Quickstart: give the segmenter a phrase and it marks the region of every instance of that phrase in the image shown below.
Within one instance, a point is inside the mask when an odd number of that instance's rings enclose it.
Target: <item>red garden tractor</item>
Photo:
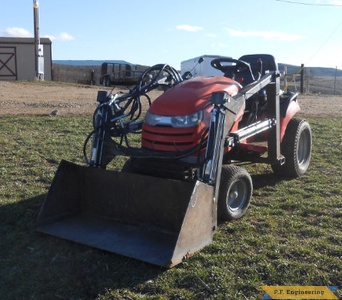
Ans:
[[[221,56],[211,62],[212,67],[222,71],[222,76],[192,78],[190,73],[181,75],[173,68],[167,65],[156,65],[146,70],[135,87],[126,93],[98,91],[98,105],[93,117],[93,130],[85,141],[84,152],[87,165],[83,167],[63,160],[60,164],[38,218],[38,231],[165,267],[172,267],[211,243],[219,220],[224,221],[241,218],[251,202],[253,186],[251,176],[240,164],[246,162],[270,164],[276,176],[293,178],[303,175],[308,169],[311,157],[312,136],[309,122],[293,117],[300,110],[296,93],[280,91],[280,75],[274,56],[266,54],[243,55],[239,60]],[[108,164],[119,155],[129,157],[120,171],[109,170]],[[155,89],[165,91],[156,99],[151,102],[148,92]],[[144,104],[149,107],[145,115]],[[138,135],[140,142],[133,138]]]

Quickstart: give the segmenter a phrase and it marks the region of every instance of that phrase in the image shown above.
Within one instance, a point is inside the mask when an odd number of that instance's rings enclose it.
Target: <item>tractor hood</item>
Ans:
[[[229,78],[223,77],[198,77],[182,82],[164,93],[153,102],[150,108],[150,112],[154,114],[166,116],[171,116],[188,115],[202,110],[211,105],[209,100],[213,92],[226,91],[230,96],[234,96],[240,89],[240,85],[235,81]]]

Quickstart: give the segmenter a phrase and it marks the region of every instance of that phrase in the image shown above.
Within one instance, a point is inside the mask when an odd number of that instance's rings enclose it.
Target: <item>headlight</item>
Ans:
[[[188,127],[192,127],[197,125],[201,122],[202,118],[202,111],[200,111],[190,115],[179,116],[171,117],[171,122],[173,127],[179,128]]]
[[[148,125],[153,126],[170,126],[176,128],[186,128],[195,126],[199,124],[202,120],[203,115],[202,111],[200,111],[193,114],[188,115],[176,116],[162,116],[147,112],[145,119],[145,123]]]

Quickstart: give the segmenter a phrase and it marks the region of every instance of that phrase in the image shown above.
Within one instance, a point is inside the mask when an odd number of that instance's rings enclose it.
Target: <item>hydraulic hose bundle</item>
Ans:
[[[166,64],[157,64],[143,72],[134,88],[127,93],[119,92],[116,93],[103,91],[99,91],[97,99],[98,103],[97,107],[93,115],[93,130],[87,137],[84,144],[83,150],[85,161],[89,166],[100,167],[104,168],[115,155],[113,151],[119,147],[124,151],[123,141],[125,141],[126,147],[130,149],[129,141],[127,137],[128,133],[141,133],[142,121],[141,117],[142,111],[142,101],[144,97],[150,107],[151,100],[147,93],[154,89],[161,88],[165,91],[179,83],[183,80],[179,73],[172,67]],[[90,140],[92,140],[90,157],[87,153],[87,148]],[[118,138],[116,141],[111,138]]]

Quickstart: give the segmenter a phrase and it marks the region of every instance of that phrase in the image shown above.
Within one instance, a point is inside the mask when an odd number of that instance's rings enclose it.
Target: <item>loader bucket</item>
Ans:
[[[101,169],[79,166],[63,160],[60,165],[38,216],[38,231],[69,240],[164,267],[173,267],[189,256],[211,243],[215,226],[216,219],[214,215],[216,207],[213,202],[213,187],[198,181],[194,183],[185,182],[121,172],[109,171]]]

